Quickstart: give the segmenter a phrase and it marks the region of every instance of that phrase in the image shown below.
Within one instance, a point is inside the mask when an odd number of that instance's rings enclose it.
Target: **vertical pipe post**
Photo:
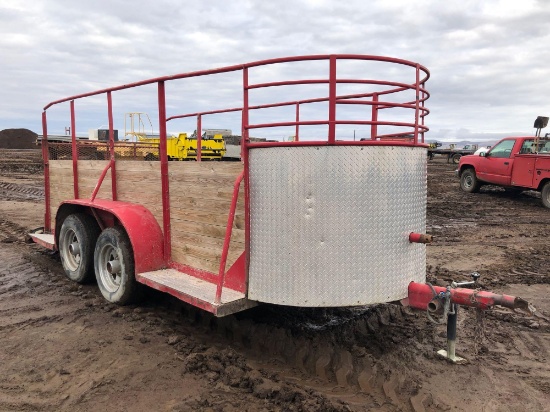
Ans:
[[[419,126],[418,128],[419,116],[419,111],[420,89],[420,67],[418,63],[416,66],[416,93],[415,114],[415,122],[414,139],[414,143],[417,144],[418,142],[418,132]]]
[[[225,235],[221,258],[220,261],[220,266],[218,276],[218,281],[216,290],[215,301],[216,306],[220,304],[225,276],[225,271],[229,249],[231,239],[232,231],[238,198],[240,184],[244,175],[244,170],[235,180],[231,203]]]
[[[197,156],[196,160],[201,162],[202,148],[202,115],[198,113],[197,118],[197,152],[196,156]]]
[[[295,133],[295,137],[294,141],[299,141],[299,130],[300,112],[300,105],[297,101],[296,106],[296,124]]]
[[[163,219],[164,247],[164,258],[167,263],[171,258],[171,238],[170,215],[169,177],[168,172],[167,144],[166,137],[166,110],[165,87],[164,81],[158,81],[158,103],[159,121],[160,143],[159,147],[160,151],[161,181],[162,197]]]
[[[329,113],[328,136],[328,144],[334,144],[336,140],[335,138],[336,128],[336,56],[332,55],[331,54],[329,64]]]
[[[421,117],[422,121],[422,126],[426,125],[426,113],[424,110],[426,106],[424,99],[425,95],[423,91],[422,93],[422,113]],[[424,143],[424,127],[423,127],[422,128],[422,143]]]
[[[248,274],[250,258],[250,196],[249,161],[248,142],[249,138],[248,134],[249,118],[249,88],[248,67],[243,67],[243,102],[242,117],[241,158],[244,168],[244,183],[245,205],[245,281],[248,286]]]
[[[115,159],[114,136],[113,108],[112,105],[112,96],[110,90],[107,94],[108,112],[109,134],[109,142],[110,164],[111,181],[112,191],[112,200],[115,201],[117,200],[117,185],[116,174]]]
[[[456,341],[457,323],[457,319],[458,305],[452,303],[451,310],[453,313],[449,313],[447,319],[447,357],[452,361],[456,361]]]
[[[47,119],[46,110],[42,114],[42,122],[43,136],[41,144],[42,144],[42,152],[44,168],[44,181],[45,203],[44,228],[45,232],[51,232],[51,228],[50,193],[50,187],[49,164],[49,155],[47,135]]]
[[[372,112],[371,113],[371,122],[372,120],[371,129],[371,140],[376,140],[377,138],[378,114],[378,103],[379,97],[377,93],[374,93],[372,99],[373,103],[371,107]]]
[[[76,138],[76,126],[75,113],[74,100],[71,100],[70,104],[71,122],[72,159],[73,165],[73,180],[74,198],[77,199],[79,198],[78,175],[78,154]]]

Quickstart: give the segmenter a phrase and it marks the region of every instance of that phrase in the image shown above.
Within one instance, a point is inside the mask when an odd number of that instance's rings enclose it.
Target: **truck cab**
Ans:
[[[460,159],[459,166],[456,172],[459,178],[462,190],[469,192],[477,192],[483,184],[497,185],[516,190],[537,190],[542,192],[542,199],[545,206],[550,207],[550,138],[531,137],[508,137],[503,139],[485,153],[481,152],[477,155],[464,156]]]

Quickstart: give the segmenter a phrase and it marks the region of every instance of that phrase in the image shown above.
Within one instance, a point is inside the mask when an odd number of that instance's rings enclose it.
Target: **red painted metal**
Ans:
[[[182,264],[178,262],[172,261],[168,261],[168,267],[179,271],[189,275],[206,281],[211,283],[216,284],[218,279],[218,275],[212,272],[199,269],[193,267],[188,265]]]
[[[328,60],[332,58],[343,60],[354,60],[377,61],[398,64],[411,67],[416,67],[416,64],[406,60],[380,56],[346,54],[341,54],[337,55],[321,55],[299,56],[263,60],[244,64],[230,66],[214,69],[192,72],[160,77],[95,91],[76,95],[54,101],[46,105],[43,110],[46,110],[54,105],[68,101],[102,94],[136,87],[155,83],[187,78],[238,71],[253,67],[300,61]],[[423,66],[419,66],[425,75],[420,81],[423,85],[430,77],[429,71]]]
[[[162,292],[170,294],[178,299],[188,303],[194,306],[209,312],[216,314],[217,310],[217,306],[210,303],[199,299],[188,294],[183,293],[168,286],[159,283],[136,274],[136,279],[137,281]]]
[[[195,117],[201,115],[219,114],[224,113],[231,112],[242,111],[242,108],[233,108],[229,109],[224,109],[208,111],[190,113],[186,114],[174,115],[167,118],[166,120],[169,121],[176,119],[191,117]]]
[[[90,199],[93,203],[100,189],[105,177],[107,172],[112,166],[112,162],[109,162],[105,167],[101,174],[95,187],[93,192],[92,192],[91,197]],[[110,173],[113,174],[113,172]]]
[[[109,140],[110,162],[111,175],[112,195],[112,200],[117,200],[117,191],[116,168],[115,160],[114,137],[114,125],[113,118],[112,97],[111,92],[108,92],[107,95],[108,112],[109,134]]]
[[[333,144],[336,146],[395,146],[418,147],[428,147],[428,144],[414,144],[412,141],[408,141],[404,140],[389,140],[385,141],[381,140],[349,141],[338,141]],[[289,142],[251,142],[246,146],[249,148],[284,147],[289,147]],[[327,141],[299,141],[291,145],[294,146],[326,146],[328,145]]]
[[[53,243],[48,242],[42,239],[31,233],[31,234],[28,235],[32,238],[33,242],[34,242],[48,249],[52,250],[56,250],[55,242]]]
[[[239,258],[235,262],[227,271],[225,274],[225,278],[223,286],[234,290],[243,293],[246,291],[245,284],[245,253],[243,252]],[[170,261],[167,266],[170,268],[177,270],[186,274],[211,283],[213,284],[217,284],[220,275],[207,271],[195,268],[178,262]]]
[[[231,203],[225,235],[221,258],[215,298],[215,303],[219,304],[221,300],[221,295],[225,277],[225,270],[227,259],[231,238],[232,231],[236,209],[240,185],[244,176],[244,169],[236,180],[234,186]]]
[[[202,116],[199,114],[197,117],[197,161],[201,162],[202,146]]]
[[[75,130],[74,121],[74,100],[106,93],[109,116],[109,136],[110,162],[102,173],[90,200],[75,200],[67,203],[91,206],[94,216],[100,216],[105,225],[115,224],[114,220],[109,218],[110,212],[126,227],[132,242],[136,259],[136,270],[138,274],[145,267],[158,269],[164,264],[216,284],[216,302],[220,302],[222,286],[245,292],[250,258],[250,182],[249,151],[260,147],[340,145],[344,146],[365,145],[427,147],[417,141],[428,129],[424,124],[424,117],[430,112],[423,105],[429,94],[423,87],[430,76],[426,68],[408,61],[376,56],[343,54],[302,56],[266,60],[215,69],[161,77],[78,95],[55,101],[45,106],[43,115],[45,174],[47,208],[45,218],[49,228],[49,181],[46,176],[48,163],[46,119],[46,110],[54,104],[70,101],[72,110],[71,114],[73,134]],[[242,128],[241,157],[244,167],[243,173],[240,178],[244,180],[245,206],[245,251],[226,273],[225,268],[233,218],[238,194],[238,186],[236,181],[232,202],[220,265],[220,271],[217,275],[171,261],[171,243],[170,210],[166,132],[166,121],[178,118],[197,116],[197,160],[201,161],[202,141],[202,115],[242,111]],[[146,225],[138,224],[138,210],[147,210],[140,206],[124,202],[116,202],[116,172],[112,110],[112,92],[155,83],[158,85],[158,96],[163,222],[162,231],[150,213],[144,217]],[[199,112],[166,117],[165,82],[175,80],[229,72],[242,71],[243,107]],[[374,80],[338,78],[337,63],[342,60],[354,60],[377,61],[399,64],[416,69],[416,82],[402,83]],[[328,79],[306,79],[250,84],[249,79],[249,70],[256,67],[301,61],[324,61],[328,62]],[[328,95],[316,98],[285,102],[274,102],[253,106],[249,104],[249,91],[275,87],[313,84],[328,84]],[[249,130],[280,126],[295,126],[296,137],[294,142],[282,142],[250,143]],[[250,124],[250,111],[284,106],[295,105],[295,121],[258,124]],[[371,141],[336,141],[336,125],[371,125]],[[372,112],[371,120],[338,120],[337,115],[338,104],[370,105]],[[397,107],[415,110],[415,123],[379,121],[378,111]],[[328,102],[329,113],[327,119],[317,120],[300,120],[300,105],[319,102]],[[328,125],[328,139],[321,141],[300,141],[300,126]],[[388,87],[376,92],[342,95],[337,94],[338,84],[362,84]],[[109,168],[112,176],[113,201],[95,199]],[[413,102],[395,102],[390,98],[380,100],[381,96],[394,94],[413,89],[417,92]],[[414,138],[410,142],[406,136],[408,132],[377,135],[379,126],[403,127],[414,130]],[[154,252],[147,251],[145,239],[153,237]],[[148,229],[153,222],[157,225],[153,235],[148,236]],[[75,168],[75,198],[77,195],[77,171]],[[154,254],[153,263],[149,263],[149,253]],[[206,303],[191,302],[200,307]],[[73,138],[73,152],[77,148]]]
[[[179,291],[149,279],[145,278],[136,273],[136,280],[141,283],[146,285],[152,288],[171,295],[182,301],[186,302],[194,306],[209,312],[216,314],[216,307],[210,303],[199,299],[188,294],[183,293]]]
[[[336,59],[335,55],[330,57],[329,78],[329,104],[328,127],[328,144],[334,144],[336,140],[336,95],[337,91],[336,74]]]
[[[419,128],[418,126],[420,111],[419,98],[420,100],[420,86],[418,82],[419,82],[420,78],[420,69],[418,65],[417,63],[416,70],[416,88],[415,109],[415,119],[414,140],[416,144],[418,141]]]
[[[246,261],[246,254],[244,251],[240,256],[228,270],[225,275],[224,287],[227,287],[242,293],[246,293],[246,269],[245,265]]]
[[[163,220],[164,246],[164,256],[167,262],[171,260],[171,237],[170,214],[169,178],[168,173],[168,161],[166,147],[167,147],[166,134],[166,110],[165,87],[165,83],[162,81],[158,81],[158,96],[159,118],[160,146],[161,176],[162,198]]]
[[[411,232],[409,235],[409,242],[414,243],[432,243],[433,239],[433,236],[425,234]]]
[[[45,204],[44,226],[45,232],[51,232],[51,217],[50,204],[51,200],[50,195],[50,185],[49,162],[49,156],[47,134],[47,115],[45,110],[42,114],[42,125],[43,133],[42,148],[42,152],[44,168],[44,182]]]
[[[245,260],[244,264],[245,270],[245,283],[248,284],[248,280],[250,259],[250,178],[249,155],[249,133],[248,129],[249,119],[249,92],[248,88],[249,82],[249,75],[248,70],[246,67],[243,71],[243,101],[242,124],[241,151],[241,158],[244,167],[245,213]]]
[[[294,141],[299,141],[299,137],[300,113],[300,103],[296,103],[296,108],[295,117],[296,121],[295,136]]]
[[[163,254],[163,234],[155,218],[149,210],[141,205],[127,202],[97,199],[93,202],[87,199],[76,199],[63,202],[62,205],[67,204],[78,205],[98,209],[98,212],[107,212],[113,215],[124,228],[130,240],[134,254],[135,272],[140,273],[162,269],[167,266]]]
[[[79,198],[78,175],[78,152],[76,142],[76,126],[75,113],[74,100],[71,100],[70,104],[71,120],[71,130],[72,152],[73,174],[73,189],[75,199]]]
[[[489,309],[496,305],[498,305],[512,309],[530,310],[527,302],[521,298],[508,295],[495,294],[491,292],[462,288],[451,288],[450,291],[451,302],[459,305],[472,307],[483,310]],[[411,282],[408,287],[408,304],[413,308],[426,310],[429,304],[435,297],[430,285]],[[436,293],[444,293],[448,290],[444,287],[432,286]]]
[[[377,139],[378,109],[378,103],[379,99],[377,93],[373,93],[372,97],[371,118],[373,123],[371,125],[371,140],[375,140]]]

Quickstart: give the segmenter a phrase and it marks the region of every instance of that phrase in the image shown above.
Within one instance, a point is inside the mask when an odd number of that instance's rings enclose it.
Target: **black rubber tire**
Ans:
[[[100,235],[95,246],[94,259],[94,263],[96,279],[101,293],[106,300],[112,303],[120,305],[124,305],[136,302],[141,298],[142,292],[142,285],[135,280],[135,269],[133,252],[129,238],[123,228],[115,226],[104,230]]]
[[[455,154],[452,156],[452,160],[453,164],[459,164],[460,160],[460,158],[463,156],[460,154]]]
[[[460,185],[462,190],[469,193],[474,193],[479,191],[481,185],[476,175],[474,169],[468,168],[461,173],[460,180]]]
[[[79,283],[85,283],[92,280],[94,271],[93,258],[96,242],[100,232],[100,228],[94,218],[88,215],[81,213],[70,215],[65,219],[61,227],[58,240],[58,247],[63,268],[68,278]]]
[[[544,184],[544,185],[541,192],[541,197],[543,205],[547,208],[550,208],[550,181],[549,181]]]

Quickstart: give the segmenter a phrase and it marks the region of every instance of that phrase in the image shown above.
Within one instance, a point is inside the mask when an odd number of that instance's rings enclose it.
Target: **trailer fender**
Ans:
[[[86,212],[93,215],[102,229],[120,224],[128,234],[133,250],[135,265],[135,272],[140,273],[157,270],[166,267],[164,256],[164,240],[162,231],[157,221],[150,211],[142,205],[126,202],[97,199],[93,201],[86,199],[76,199],[63,202],[58,209],[56,217],[56,238],[64,218],[70,214],[78,212]]]

